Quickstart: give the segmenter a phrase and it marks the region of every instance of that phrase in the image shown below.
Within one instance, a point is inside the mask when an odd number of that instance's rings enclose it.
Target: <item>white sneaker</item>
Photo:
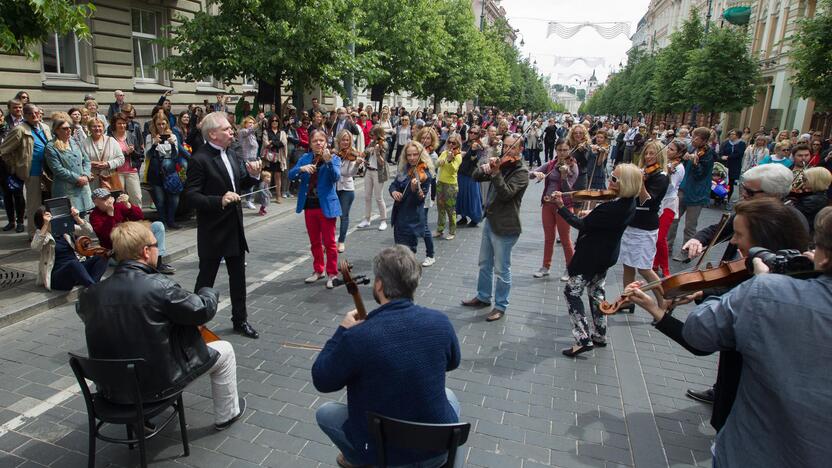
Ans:
[[[381,221],[378,228],[379,231],[384,231],[386,230],[388,226],[386,222],[387,221]]]
[[[566,282],[569,280],[570,276],[568,272],[568,269],[564,269],[562,276],[560,277],[560,281],[565,282]]]
[[[366,220],[362,220],[357,226],[358,229],[361,229],[366,228],[370,226],[370,222],[369,221],[365,219]]]
[[[538,271],[533,274],[534,279],[535,278],[542,278],[550,275],[549,270],[550,269],[543,267],[541,267]]]
[[[339,253],[343,253],[345,250],[345,244],[343,243],[338,243],[338,251]]]
[[[443,232],[441,231],[437,231],[431,236],[434,238],[439,238],[443,237]]]
[[[446,240],[453,240],[455,237],[455,235],[453,234],[448,234],[443,238]]]
[[[428,267],[432,266],[435,262],[435,258],[433,257],[426,257],[422,264],[423,267]]]
[[[336,276],[330,276],[327,278],[326,287],[328,289],[333,289],[334,287],[334,280],[338,277]]]
[[[315,273],[304,280],[305,283],[313,283],[324,277],[324,274],[315,272]]]
[[[246,201],[244,205],[245,208],[254,210],[256,207],[253,202],[249,200],[250,201]]]

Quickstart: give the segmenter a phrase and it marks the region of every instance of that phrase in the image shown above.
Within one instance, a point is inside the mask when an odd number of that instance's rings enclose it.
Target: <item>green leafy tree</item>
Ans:
[[[758,67],[748,50],[748,40],[744,29],[729,27],[719,27],[711,29],[701,48],[691,52],[689,66],[683,81],[683,86],[687,91],[687,95],[695,102],[700,104],[703,111],[710,112],[738,112],[755,102],[755,88],[760,76]]]
[[[704,27],[698,15],[692,9],[689,17],[678,30],[671,34],[669,45],[661,50],[656,56],[654,76],[652,82],[652,91],[655,110],[663,112],[688,110],[693,103],[688,94],[688,90],[683,81],[690,67],[691,53],[701,47],[704,34]]]
[[[160,61],[160,66],[187,80],[197,80],[208,75],[227,83],[236,78],[245,75],[274,85],[278,93],[286,80],[299,88],[310,88],[316,85],[329,89],[342,90],[342,80],[346,73],[371,74],[377,65],[378,57],[374,52],[353,55],[348,52],[349,44],[365,45],[364,41],[355,33],[352,23],[362,21],[362,10],[354,0],[223,0],[216,15],[198,11],[191,20],[180,16],[181,26],[170,28],[168,37],[160,39],[160,43],[175,53]]]
[[[91,38],[87,21],[95,11],[95,7],[91,4],[77,4],[69,0],[1,0],[0,5],[0,53],[9,54],[25,55],[31,59],[37,59],[39,47],[51,34],[56,33],[62,35],[73,33],[82,40]]]
[[[586,89],[577,89],[576,95],[579,100],[581,101],[585,101],[587,92]]]
[[[360,7],[366,14],[362,21],[356,22],[360,27],[364,43],[356,46],[356,53],[374,52],[380,55],[379,71],[367,79],[368,84],[382,87],[385,94],[391,92],[410,91],[417,95],[426,95],[424,88],[425,83],[439,75],[438,71],[445,53],[454,40],[444,27],[444,22],[436,2],[429,0],[410,0],[406,2],[393,2],[386,0],[363,0]]]
[[[814,17],[799,20],[797,32],[791,37],[791,57],[793,61],[792,65],[795,72],[790,80],[801,97],[814,99],[820,109],[832,109],[832,0],[821,0],[817,13]]]

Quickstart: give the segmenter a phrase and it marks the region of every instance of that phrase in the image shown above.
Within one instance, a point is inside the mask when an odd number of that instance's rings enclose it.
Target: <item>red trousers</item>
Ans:
[[[665,208],[659,219],[659,226],[656,250],[656,254],[654,258],[653,269],[659,271],[660,276],[665,277],[670,276],[669,263],[669,255],[667,238],[670,227],[676,214],[669,208]]]
[[[544,241],[543,268],[550,268],[553,251],[556,238],[555,233],[556,229],[561,242],[564,253],[566,265],[571,261],[574,251],[570,235],[570,226],[561,216],[557,214],[557,207],[551,203],[544,203],[541,208],[544,231]]]
[[[336,240],[336,222],[337,218],[326,218],[323,214],[321,208],[304,210],[304,214],[307,231],[309,238],[311,251],[313,258],[313,265],[315,273],[323,273],[325,269],[328,276],[338,276],[338,256]],[[326,249],[326,264],[324,261],[324,249]]]

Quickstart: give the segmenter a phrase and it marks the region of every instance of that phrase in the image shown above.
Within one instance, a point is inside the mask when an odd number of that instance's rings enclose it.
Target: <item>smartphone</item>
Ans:
[[[122,195],[123,191],[116,190],[111,192],[111,196],[116,200]]]

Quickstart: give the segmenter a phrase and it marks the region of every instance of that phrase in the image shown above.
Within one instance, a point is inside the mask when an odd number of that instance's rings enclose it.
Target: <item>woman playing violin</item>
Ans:
[[[717,347],[705,343],[703,331],[704,320],[712,324],[731,328],[769,326],[771,320],[747,318],[752,309],[775,304],[788,305],[780,295],[765,299],[752,296],[761,294],[776,295],[777,291],[762,286],[756,277],[742,283],[720,297],[700,291],[686,297],[674,305],[708,298],[693,311],[684,322],[669,314],[666,307],[658,305],[654,299],[640,289],[642,282],[630,283],[625,291],[631,301],[643,308],[654,318],[653,325],[661,332],[695,355],[707,355],[721,349],[717,374],[717,382],[714,388],[711,424],[722,435],[722,430],[735,431],[736,427],[726,420],[729,414],[735,419],[738,405],[744,408],[739,410],[745,413],[747,402],[740,402],[744,397],[738,388],[759,376],[757,371],[747,372],[744,352],[755,346],[776,346],[776,354],[792,351],[806,353],[797,346],[788,346],[781,340],[788,334],[800,330],[803,335],[816,327],[806,326],[812,318],[802,319],[795,315],[806,309],[803,302],[817,299],[807,287],[811,288],[809,281],[799,279],[792,289],[800,301],[781,313],[791,324],[787,329],[782,329],[769,341],[760,335],[746,342],[737,341]],[[798,214],[777,200],[770,198],[756,198],[742,201],[735,206],[736,215],[733,222],[733,235],[730,241],[746,257],[752,247],[761,247],[774,251],[785,249],[805,250],[809,242],[809,235]],[[756,384],[758,388],[786,390],[780,383],[771,382],[773,386]],[[788,360],[795,364],[806,362],[802,357]],[[728,333],[714,332],[711,336],[729,337]],[[832,238],[829,232],[832,223],[827,223],[826,239]],[[717,457],[720,456],[720,436],[717,440]],[[819,343],[812,339],[804,339],[800,343]],[[766,364],[764,359],[755,361],[759,365]],[[824,234],[816,232],[816,240]],[[735,466],[726,462],[722,466]],[[759,266],[755,261],[755,273]],[[759,426],[755,423],[745,427]],[[827,304],[826,310],[832,310]]]
[[[344,252],[345,248],[345,240],[349,224],[349,215],[355,196],[354,178],[364,165],[364,160],[360,153],[353,147],[353,134],[346,129],[342,129],[336,137],[336,152],[341,160],[340,176],[336,185],[336,190],[340,205],[341,211],[338,241],[338,252]]]
[[[433,172],[433,166],[429,156],[420,142],[411,141],[404,145],[400,159],[397,177],[390,184],[389,191],[394,201],[394,205],[391,216],[391,220],[394,230],[394,242],[409,247],[415,254],[419,237],[424,234],[426,220],[424,206]]]
[[[583,218],[576,216],[565,207],[564,195],[559,191],[553,192],[551,196],[554,203],[558,208],[558,214],[579,231],[574,255],[567,268],[569,276],[564,292],[568,305],[573,328],[572,333],[576,343],[572,347],[562,350],[563,354],[570,357],[591,350],[595,346],[606,347],[606,318],[599,309],[599,305],[605,298],[604,286],[607,270],[617,262],[622,235],[633,216],[635,209],[635,199],[640,194],[643,183],[643,174],[637,166],[625,163],[616,166],[610,178],[609,189],[617,193],[617,199],[600,205]],[[585,289],[587,292],[591,315],[591,328],[581,297]]]
[[[575,190],[581,190],[589,188],[588,177],[588,172],[595,163],[595,156],[592,151],[591,146],[591,142],[586,128],[581,124],[575,124],[570,129],[566,139],[569,144],[571,153],[577,164],[579,169],[579,174],[573,188]]]
[[[602,128],[595,132],[594,142],[590,147],[594,156],[596,154],[594,166],[588,168],[590,181],[589,179],[590,188],[595,189],[606,189],[606,165],[608,156],[610,149],[609,136],[606,129]]]
[[[538,181],[545,180],[545,185],[541,202],[541,215],[544,232],[543,264],[539,270],[533,274],[535,278],[542,278],[549,275],[556,236],[556,232],[560,237],[564,255],[565,263],[568,267],[574,252],[570,234],[570,227],[566,220],[557,213],[558,209],[551,198],[551,193],[555,191],[564,192],[570,191],[578,176],[579,171],[576,163],[570,154],[570,148],[566,140],[560,139],[555,147],[556,158],[530,172],[530,178]],[[565,270],[560,280],[567,281],[569,276]],[[568,208],[572,207],[571,200],[566,199],[564,205]]]
[[[669,185],[669,178],[663,169],[667,166],[666,155],[658,141],[654,140],[645,145],[639,164],[644,175],[644,180],[636,202],[636,211],[621,239],[621,253],[620,260],[623,265],[623,287],[634,281],[636,269],[642,277],[649,281],[654,281],[658,279],[658,275],[652,270],[653,262],[655,258],[659,227],[659,208]],[[656,288],[657,300],[661,300],[661,292]],[[630,305],[628,309],[632,314],[634,306]]]
[[[461,150],[461,137],[457,134],[453,134],[448,137],[446,145],[446,150],[442,152],[437,161],[438,169],[437,194],[438,217],[436,237],[442,236],[444,230],[446,217],[449,225],[449,231],[444,239],[451,240],[455,237],[456,229],[456,213],[455,208],[458,191],[457,172],[462,161]]]
[[[436,198],[436,180],[432,179],[428,192],[425,197],[425,206],[424,210],[426,218],[424,235],[422,237],[424,241],[426,249],[426,259],[422,262],[422,266],[427,267],[432,266],[435,262],[435,252],[433,239],[433,235],[427,222],[429,209]],[[438,157],[434,149],[438,147],[439,143],[439,135],[433,127],[425,127],[420,130],[417,135],[417,139],[424,147],[432,162],[437,161]]]
[[[336,185],[341,173],[341,158],[328,151],[326,133],[322,130],[313,130],[310,135],[309,143],[312,151],[302,156],[288,174],[290,180],[300,179],[296,213],[303,212],[310,243],[310,248],[313,258],[314,274],[305,279],[305,283],[313,283],[327,275],[326,287],[331,290],[334,286],[333,282],[338,274],[338,255],[335,234],[336,218],[341,215],[340,205],[336,191]],[[326,252],[326,262],[324,262],[324,248]]]
[[[685,144],[680,140],[673,140],[665,147],[664,154],[667,160],[666,172],[670,178],[667,190],[659,208],[659,228],[657,240],[655,257],[653,263],[653,270],[665,277],[670,275],[669,263],[668,234],[671,225],[679,212],[679,197],[678,190],[685,175],[685,168],[681,159],[687,149]]]

